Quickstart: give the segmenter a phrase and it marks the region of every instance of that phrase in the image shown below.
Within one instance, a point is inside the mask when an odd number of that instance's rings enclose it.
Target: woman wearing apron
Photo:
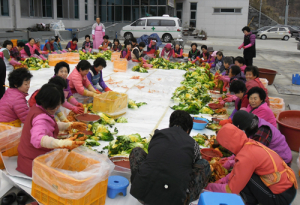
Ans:
[[[98,49],[100,45],[101,45],[103,41],[103,37],[105,34],[105,28],[103,24],[101,23],[100,22],[100,18],[97,18],[95,23],[92,28],[92,36],[94,41],[93,42],[93,47],[94,49]]]

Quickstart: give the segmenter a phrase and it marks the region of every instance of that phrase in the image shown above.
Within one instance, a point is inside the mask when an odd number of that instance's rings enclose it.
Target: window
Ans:
[[[131,0],[123,0],[124,3],[122,4],[127,5],[131,5]]]
[[[115,15],[114,10],[114,6],[107,6],[107,22],[114,22],[115,19],[114,16],[115,18],[114,13]]]
[[[139,6],[132,6],[132,19],[133,21],[138,19],[140,15],[139,14]],[[132,0],[134,1],[136,0]]]
[[[176,3],[176,16],[180,19],[182,19],[182,13],[183,7],[183,3]]]
[[[221,13],[225,14],[228,13],[241,13],[242,9],[240,8],[214,8],[214,13],[220,14]]]
[[[160,20],[156,19],[148,19],[147,22],[147,26],[159,26],[160,24]]]
[[[166,14],[166,7],[164,6],[165,7],[159,6],[158,7],[158,16],[164,16],[162,15]]]
[[[136,22],[136,26],[145,26],[146,20],[139,20],[137,21]]]
[[[63,0],[57,0],[57,18],[63,18]]]
[[[74,0],[74,13],[75,19],[79,19],[79,1],[78,0]]]
[[[157,5],[158,3],[158,1],[156,0],[150,0],[150,5]]]
[[[196,27],[197,11],[197,3],[190,3],[190,11],[191,9],[190,13],[191,11],[190,18],[190,27]]]
[[[99,8],[99,16],[101,20],[101,22],[106,22],[107,20],[107,9],[106,11],[107,6],[100,5]]]
[[[181,27],[182,25],[182,24],[181,20],[178,20],[178,26]]]
[[[160,22],[161,26],[175,26],[176,25],[174,20],[161,20]]]
[[[119,5],[122,6],[122,0],[115,0],[115,5]]]
[[[57,18],[72,19],[79,19],[79,1],[77,0],[57,0]],[[87,4],[88,6],[88,0],[85,0],[85,20],[89,19],[88,18],[88,9]],[[31,0],[34,1],[39,1],[37,0]],[[35,3],[34,4],[35,6]]]
[[[166,0],[158,0],[158,5],[165,5],[166,7]]]
[[[131,6],[124,6],[124,14],[123,12],[124,16],[123,20],[126,21],[131,21]]]
[[[52,17],[52,0],[42,0],[42,5],[43,17]]]
[[[122,6],[115,6],[115,12],[116,18],[115,16],[115,21],[121,22],[122,20],[122,15],[123,17],[122,10]]]
[[[151,16],[157,16],[157,6],[151,6],[149,10],[150,17]]]
[[[9,16],[9,2],[8,4],[9,0],[0,0],[1,2],[1,8],[0,15],[3,16]]]
[[[285,33],[286,29],[284,28],[279,28],[279,31],[284,31]]]
[[[274,32],[278,30],[278,28],[273,28],[269,30],[267,31],[269,32]]]
[[[85,20],[88,20],[88,0],[85,0]]]
[[[94,0],[94,20],[96,20],[97,16],[97,0]]]

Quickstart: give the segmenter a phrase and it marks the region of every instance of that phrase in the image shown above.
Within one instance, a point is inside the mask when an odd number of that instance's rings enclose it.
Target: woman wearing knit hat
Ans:
[[[232,121],[235,126],[242,130],[244,130],[248,138],[252,139],[261,143],[274,151],[290,166],[292,161],[292,155],[291,150],[288,145],[285,138],[278,129],[268,122],[263,119],[258,117],[251,113],[241,110],[242,111],[237,111],[233,117]]]

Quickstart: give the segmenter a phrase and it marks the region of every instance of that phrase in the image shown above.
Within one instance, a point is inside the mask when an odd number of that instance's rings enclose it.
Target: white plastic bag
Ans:
[[[115,166],[106,155],[100,154],[85,147],[82,146],[75,149],[70,152],[66,149],[57,149],[44,155],[37,157],[33,162],[33,182],[38,185],[63,198],[76,200],[85,196],[97,184],[106,180],[114,169]]]

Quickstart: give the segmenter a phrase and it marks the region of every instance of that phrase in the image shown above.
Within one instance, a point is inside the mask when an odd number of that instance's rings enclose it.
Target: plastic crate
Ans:
[[[11,39],[12,44],[13,42],[13,47],[16,47],[18,42],[17,41],[19,40],[15,39]]]
[[[108,179],[107,175],[107,179],[98,183],[83,197],[79,199],[69,199],[63,198],[52,192],[48,190],[44,187],[39,185],[42,178],[44,184],[46,181],[53,189],[59,193],[73,194],[84,193],[85,190],[70,189],[74,187],[82,186],[86,186],[86,184],[90,178],[84,178],[80,180],[73,178],[59,171],[62,170],[66,170],[74,172],[80,172],[86,169],[87,165],[92,164],[101,163],[93,159],[72,151],[68,155],[61,168],[56,168],[62,161],[56,158],[50,164],[47,160],[59,151],[59,154],[64,155],[65,151],[63,150],[56,150],[49,153],[38,157],[34,160],[33,167],[33,173],[32,188],[31,195],[41,203],[45,205],[60,205],[64,204],[73,205],[104,205],[105,203],[107,189]]]
[[[121,52],[113,52],[111,56],[111,62],[115,62],[113,61],[118,60],[120,59]]]
[[[80,60],[80,56],[79,53],[63,53],[65,54],[61,54],[64,56],[65,60],[68,64],[78,64]]]
[[[17,141],[13,143],[17,144],[13,147],[3,152],[2,151],[2,156],[12,157],[13,156],[18,156],[18,148],[20,141],[20,140]],[[2,157],[0,157],[0,169],[5,169],[4,163]]]
[[[114,118],[118,117],[126,113],[128,105],[128,95],[123,93],[119,93],[112,91],[108,92],[106,92],[96,97],[94,97],[93,104],[93,111],[96,112],[102,112],[109,115]]]
[[[65,61],[65,59],[64,55],[60,54],[49,54],[48,56],[49,66],[54,66],[58,63],[62,61]]]
[[[269,87],[268,86],[268,82],[269,83],[267,79],[265,78],[259,78],[260,82],[261,81],[265,88]]]
[[[276,118],[280,112],[285,111],[285,106],[284,99],[281,98],[269,97],[270,104],[270,108],[273,112],[275,116]]]
[[[188,53],[183,53],[183,57],[188,57]]]
[[[117,72],[126,72],[128,67],[128,63],[127,59],[121,58],[123,59],[115,60],[114,63],[114,70],[112,71]]]

